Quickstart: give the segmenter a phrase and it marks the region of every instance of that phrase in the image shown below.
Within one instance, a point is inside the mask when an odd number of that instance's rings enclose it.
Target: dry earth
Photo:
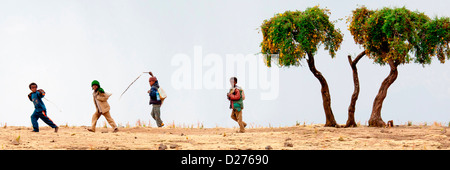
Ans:
[[[52,128],[42,126],[39,133],[32,133],[30,127],[9,126],[0,128],[0,145],[3,150],[90,150],[156,150],[162,147],[171,150],[244,150],[248,149],[255,150],[271,149],[276,150],[329,150],[333,149],[344,150],[377,150],[381,149],[410,150],[450,150],[450,131],[444,126],[421,126],[417,125],[409,126],[403,125],[392,128],[377,128],[362,126],[354,128],[335,128],[325,127],[319,125],[313,125],[273,128],[248,128],[246,133],[237,133],[238,128],[155,128],[143,127],[121,128],[119,133],[112,133],[112,128],[97,128],[97,133],[88,132],[85,127],[60,127],[59,133],[54,133]]]

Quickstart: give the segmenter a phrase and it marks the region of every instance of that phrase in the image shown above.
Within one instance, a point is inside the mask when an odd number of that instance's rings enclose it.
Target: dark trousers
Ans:
[[[156,122],[156,123],[158,127],[162,127],[163,125],[163,123],[160,117],[160,109],[161,105],[153,104],[153,109],[152,107],[151,115]]]
[[[57,127],[53,121],[47,116],[46,110],[41,111],[37,111],[35,110],[31,116],[31,120],[33,128],[33,131],[38,132],[39,132],[39,128],[38,121],[39,118],[43,121],[48,125],[53,128],[55,128]]]

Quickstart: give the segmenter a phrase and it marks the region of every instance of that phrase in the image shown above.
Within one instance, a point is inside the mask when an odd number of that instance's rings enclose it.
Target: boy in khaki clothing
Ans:
[[[240,128],[239,132],[242,133],[246,132],[245,131],[245,127],[248,125],[242,120],[242,111],[244,107],[243,104],[243,100],[245,100],[245,96],[244,92],[242,88],[236,85],[237,83],[237,78],[235,77],[231,77],[230,80],[232,87],[227,95],[227,97],[230,102],[230,109],[232,109],[232,111],[231,118],[237,122],[239,124]]]
[[[92,89],[94,90],[93,95],[93,97],[94,103],[96,107],[96,111],[93,116],[92,119],[92,128],[87,130],[94,133],[97,121],[101,115],[103,115],[114,130],[113,133],[117,132],[119,131],[113,119],[110,114],[110,107],[107,101],[111,94],[107,94],[100,86],[100,83],[96,80],[94,80],[91,84]]]

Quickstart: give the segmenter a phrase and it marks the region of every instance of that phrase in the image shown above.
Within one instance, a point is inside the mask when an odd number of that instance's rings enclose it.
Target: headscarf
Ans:
[[[105,93],[105,92],[101,87],[99,81],[95,80],[93,80],[91,84],[91,88],[93,85],[97,85],[98,87],[97,91],[99,91],[101,93]]]

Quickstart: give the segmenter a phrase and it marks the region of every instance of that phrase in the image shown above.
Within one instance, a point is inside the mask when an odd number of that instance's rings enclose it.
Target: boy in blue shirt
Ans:
[[[159,84],[157,78],[153,76],[152,72],[150,72],[148,73],[152,76],[149,79],[149,83],[151,87],[151,90],[148,91],[150,97],[150,101],[149,104],[154,106],[153,107],[151,113],[151,115],[156,122],[157,126],[159,127],[163,127],[164,125],[163,121],[161,119],[160,112],[160,108],[162,103],[161,99],[158,99],[158,97],[157,92],[158,94]]]
[[[32,115],[31,116],[31,120],[33,128],[33,132],[39,132],[39,128],[38,121],[39,118],[45,122],[46,124],[55,129],[55,132],[58,132],[59,127],[53,123],[53,122],[47,115],[46,107],[45,106],[42,100],[42,99],[45,95],[45,91],[41,89],[37,90],[37,85],[36,83],[32,83],[28,86],[32,92],[28,95],[28,97],[33,103],[35,107],[35,109]]]

